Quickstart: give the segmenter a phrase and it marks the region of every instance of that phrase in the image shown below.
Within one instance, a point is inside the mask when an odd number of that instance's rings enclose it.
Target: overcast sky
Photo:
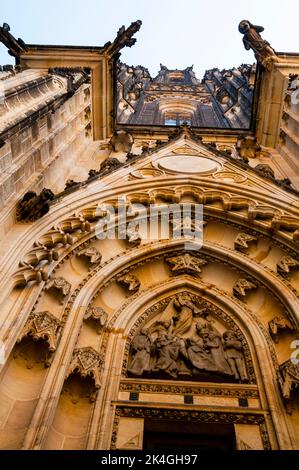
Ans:
[[[253,52],[244,50],[241,35],[238,31],[238,23],[243,19],[249,19],[252,23],[265,26],[264,36],[276,51],[299,52],[298,16],[299,10],[299,0],[120,0],[0,0],[1,22],[9,23],[13,34],[28,43],[84,45],[102,45],[109,40],[113,40],[119,28],[123,24],[127,26],[133,21],[141,19],[143,23],[140,31],[136,36],[138,42],[131,49],[127,48],[122,53],[121,60],[131,65],[141,64],[149,68],[152,75],[156,75],[160,62],[170,68],[184,68],[193,64],[198,77],[201,78],[206,69],[217,67],[221,69],[254,62]],[[13,63],[12,58],[5,53],[5,49],[0,43],[0,64]]]

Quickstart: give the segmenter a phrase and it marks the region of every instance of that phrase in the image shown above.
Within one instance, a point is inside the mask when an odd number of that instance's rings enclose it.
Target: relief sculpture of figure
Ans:
[[[222,343],[221,336],[215,329],[212,330],[206,327],[203,327],[200,332],[200,336],[202,337],[204,346],[206,350],[210,352],[217,371],[219,373],[231,376],[233,375],[232,371],[225,357],[224,351]]]
[[[151,347],[151,341],[148,329],[144,327],[140,332],[134,339],[131,346],[133,351],[133,357],[130,366],[128,370],[132,375],[142,376],[144,372],[150,372]]]
[[[252,49],[258,62],[267,67],[275,55],[275,52],[267,41],[262,38],[260,34],[265,29],[261,26],[254,25],[247,20],[244,20],[239,23],[239,32],[244,35],[243,37],[243,41],[246,51]]]
[[[192,325],[193,319],[193,315],[201,312],[199,308],[197,308],[191,300],[189,295],[183,294],[179,294],[175,300],[173,304],[177,312],[173,317],[174,323],[174,332],[179,335],[183,334],[189,331]]]
[[[195,370],[193,370],[194,373],[198,373],[198,370],[201,370],[209,372],[217,372],[218,370],[216,365],[213,360],[211,353],[205,349],[203,338],[200,335],[202,328],[200,324],[196,324],[196,335],[192,338],[188,338],[186,341],[186,346],[188,358]]]
[[[225,356],[234,374],[236,380],[241,380],[243,383],[248,381],[244,359],[242,343],[241,342],[233,331],[229,330],[223,334],[223,339],[224,343],[223,344],[225,352]]]
[[[178,361],[181,345],[180,340],[171,334],[160,334],[157,338],[154,343],[154,349],[157,356],[157,360],[153,372],[163,371],[172,376],[176,378],[178,374],[178,370],[177,359]]]

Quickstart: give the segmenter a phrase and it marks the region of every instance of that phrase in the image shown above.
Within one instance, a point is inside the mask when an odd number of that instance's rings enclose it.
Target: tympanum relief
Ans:
[[[216,382],[248,382],[248,376],[246,368],[242,342],[235,331],[229,330],[213,318],[207,308],[201,308],[189,293],[180,293],[173,299],[169,303],[163,312],[152,320],[140,330],[132,340],[128,370],[128,375],[145,378],[152,377],[164,379],[197,380]]]

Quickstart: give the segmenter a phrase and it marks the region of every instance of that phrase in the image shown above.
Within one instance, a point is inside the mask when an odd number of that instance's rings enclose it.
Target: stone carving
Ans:
[[[257,61],[265,67],[268,68],[276,55],[270,44],[261,37],[260,33],[264,31],[264,28],[261,26],[254,25],[247,20],[244,20],[239,23],[239,32],[244,35],[243,37],[243,41],[246,51],[251,49],[254,51]]]
[[[197,276],[202,272],[201,268],[207,264],[207,261],[197,257],[189,254],[188,252],[183,255],[179,255],[171,258],[166,258],[166,262],[171,265],[171,271],[176,275],[185,274],[189,274]]]
[[[256,138],[249,136],[243,136],[238,140],[237,145],[237,149],[240,156],[245,162],[248,162],[250,158],[256,158],[261,149],[260,145],[257,144]]]
[[[57,228],[59,230],[66,234],[70,234],[78,231],[82,233],[84,232],[88,232],[91,230],[90,223],[87,221],[81,216],[82,217],[70,217],[60,222]],[[71,237],[69,239],[73,244],[76,240]]]
[[[140,286],[140,282],[136,276],[132,274],[127,274],[123,276],[122,275],[119,279],[118,277],[118,282],[125,286],[131,294],[133,294],[137,292],[139,290]]]
[[[45,234],[40,238],[38,242],[35,243],[36,246],[40,246],[45,248],[46,249],[51,249],[57,246],[58,245],[62,245],[65,247],[72,244],[73,240],[73,239],[70,234],[64,232],[63,230],[59,229],[53,229]]]
[[[207,224],[207,222],[200,221],[187,215],[183,215],[183,217],[179,217],[179,221],[175,218],[171,219],[173,239],[177,239],[176,238],[180,239],[182,235],[187,239],[194,239],[194,233],[197,237],[201,232],[202,234],[203,229]]]
[[[84,347],[86,348],[77,349],[74,351],[72,360],[67,372],[66,378],[74,373],[78,373],[82,378],[90,377],[94,380],[95,393],[91,394],[90,399],[91,402],[95,401],[96,395],[101,386],[101,382],[100,378],[103,360],[97,351],[90,347]]]
[[[90,180],[91,179],[99,176],[100,172],[99,170],[91,169],[90,168],[88,175],[88,180]]]
[[[249,398],[259,398],[258,390],[250,388],[249,389],[236,387],[236,388],[225,387],[222,383],[220,387],[210,385],[207,387],[199,385],[191,385],[187,384],[183,385],[179,383],[160,383],[153,379],[145,382],[141,379],[138,383],[138,379],[131,381],[130,379],[126,379],[120,383],[120,391],[156,393],[187,395],[223,396],[226,397]]]
[[[249,424],[254,424],[259,425],[264,450],[271,450],[271,445],[265,423],[265,419],[264,415],[252,413],[242,413],[239,411],[235,413],[231,412],[208,411],[198,410],[182,410],[166,408],[157,408],[129,406],[117,406],[115,413],[116,417],[114,423],[111,444],[111,449],[115,449],[116,447],[119,419],[120,417],[143,418],[151,418],[162,421],[165,420],[174,420],[177,422],[180,420],[192,422],[210,423]]]
[[[254,236],[241,232],[243,233],[239,233],[234,243],[235,250],[246,253],[247,249],[249,248],[248,244],[257,240],[258,239]]]
[[[118,31],[117,36],[113,43],[109,42],[104,46],[107,52],[110,56],[114,56],[119,53],[120,50],[125,47],[132,47],[136,43],[136,39],[132,37],[139,31],[143,21],[137,20],[136,22],[132,22],[130,26],[126,29],[124,25]]]
[[[140,331],[140,332],[133,340],[131,345],[133,353],[133,358],[131,362],[130,368],[128,370],[132,375],[137,376],[142,376],[144,372],[149,372],[151,369],[150,365],[151,349],[152,343],[149,335],[149,331],[146,327]]]
[[[267,164],[259,164],[253,168],[257,171],[262,175],[268,178],[275,178],[275,174],[272,168]]]
[[[277,316],[271,320],[268,324],[270,333],[276,343],[278,343],[278,339],[279,333],[283,330],[289,331],[290,332],[294,331],[294,329],[291,323],[285,318],[281,316]]]
[[[252,290],[257,289],[257,286],[252,282],[247,279],[239,279],[235,284],[233,287],[233,294],[238,298],[242,298],[246,296],[247,292],[248,291]]]
[[[242,343],[238,338],[235,332],[227,330],[223,335],[225,356],[230,366],[230,367],[234,374],[236,380],[241,380],[241,382],[248,382],[248,377],[246,371],[245,363],[244,359]]]
[[[108,158],[108,159],[104,161],[101,165],[99,174],[101,177],[105,176],[116,169],[117,169],[122,166],[122,163],[116,158]]]
[[[299,364],[294,364],[290,360],[283,363],[280,367],[280,384],[282,389],[282,393],[285,400],[289,400],[291,398],[291,394],[292,390],[299,388]]]
[[[134,140],[131,134],[130,134],[124,130],[116,130],[113,135],[110,141],[111,146],[114,152],[123,152],[127,153],[131,152],[132,146],[134,142]]]
[[[18,221],[27,222],[32,222],[37,220],[45,215],[50,210],[49,201],[53,200],[55,196],[53,192],[49,189],[43,189],[41,193],[38,195],[34,192],[31,191],[26,193],[20,202],[18,203],[16,213],[16,217]]]
[[[108,318],[108,315],[106,311],[100,307],[89,307],[86,312],[83,320],[87,320],[92,319],[96,321],[98,325],[97,332],[99,334],[100,334],[105,326],[106,326]]]
[[[191,312],[191,324],[188,320],[183,328],[176,329],[176,312],[170,321],[164,320],[157,321],[148,328],[143,328],[133,339],[131,346],[131,359],[128,369],[128,373],[134,376],[178,378],[182,376],[186,378],[210,380],[223,380],[247,382],[248,378],[246,370],[242,344],[233,331],[227,331],[222,339],[221,335],[211,322],[206,319],[205,323],[198,321],[193,323],[192,314],[197,308],[189,300],[185,299],[184,303]],[[179,336],[178,332],[187,336]],[[183,303],[182,296],[179,302]]]
[[[22,267],[30,267],[33,269],[39,266],[41,262],[45,261],[48,263],[52,263],[53,261],[57,261],[59,258],[59,253],[57,250],[53,249],[47,249],[47,247],[43,246],[41,247],[35,248],[26,254],[22,261],[20,261],[19,266]]]
[[[35,312],[30,315],[26,323],[21,336],[20,337],[17,342],[19,343],[25,336],[31,336],[35,342],[41,339],[46,341],[49,347],[49,352],[54,352],[57,348],[60,337],[62,326],[61,322],[55,318],[48,310],[43,312]]]
[[[179,375],[192,375],[180,357],[186,355],[185,349],[185,345],[183,340],[171,334],[164,334],[161,332],[159,332],[158,336],[153,344],[153,349],[155,353],[155,360],[154,365],[152,368],[153,373],[162,371],[171,376],[175,378]]]
[[[141,234],[139,232],[139,227],[137,224],[136,226],[129,228],[127,228],[126,232],[126,236],[129,243],[135,245],[135,246],[140,245],[140,244],[142,240]]]
[[[102,259],[102,254],[94,247],[86,247],[88,248],[84,248],[78,251],[77,256],[81,257],[82,256],[83,256],[89,259],[90,264],[94,266],[100,264]]]
[[[17,271],[17,272],[14,277],[15,279],[15,287],[26,287],[29,283],[33,281],[39,283],[43,282],[48,280],[48,273],[46,272],[42,269],[34,269],[30,266],[26,267],[24,267]]]
[[[46,292],[47,291],[53,288],[60,292],[62,295],[62,297],[65,297],[69,295],[71,290],[71,284],[62,277],[57,277],[59,278],[53,278],[49,280],[45,287]]]
[[[72,188],[80,184],[80,183],[71,179],[68,179],[66,182],[65,186],[65,190],[71,189]]]
[[[3,24],[2,28],[0,25],[0,42],[1,42],[8,48],[8,52],[11,56],[18,57],[20,56],[20,54],[28,50],[27,46],[21,38],[16,39],[10,32],[10,27],[7,23],[3,23]]]
[[[173,302],[173,305],[176,311],[172,318],[173,326],[173,331],[178,335],[186,333],[192,326],[193,318],[201,316],[206,318],[207,314],[205,307],[201,309],[194,304],[194,300],[190,294],[186,293],[179,293]]]
[[[293,270],[299,268],[299,262],[293,258],[289,256],[284,256],[279,262],[277,265],[277,272],[283,275],[290,273],[292,269]]]
[[[240,450],[254,450],[251,446],[243,441],[244,440],[239,439],[238,442],[239,451]]]

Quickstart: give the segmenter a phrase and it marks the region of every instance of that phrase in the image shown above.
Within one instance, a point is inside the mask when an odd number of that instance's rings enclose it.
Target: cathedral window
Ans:
[[[192,123],[192,119],[191,114],[185,113],[165,113],[164,118],[164,124],[167,126],[179,126],[184,124],[191,125]]]

